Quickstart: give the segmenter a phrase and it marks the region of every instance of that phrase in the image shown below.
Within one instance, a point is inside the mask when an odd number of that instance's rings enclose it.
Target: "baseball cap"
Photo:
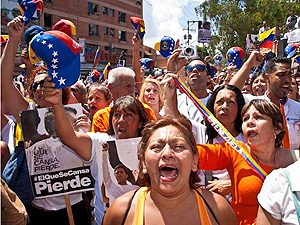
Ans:
[[[52,28],[52,30],[57,30],[61,31],[65,33],[71,37],[75,37],[76,35],[76,28],[74,24],[69,20],[63,19],[61,19],[55,23]]]
[[[48,73],[52,80],[55,84],[55,88],[61,88],[68,87],[76,83],[80,75],[80,52],[82,48],[80,45],[65,33],[57,30],[51,30],[53,31],[41,32],[33,37],[29,44],[29,56],[32,63],[34,64],[42,59],[47,63]]]
[[[226,55],[227,57],[227,66],[231,63],[235,66],[237,67],[235,68],[240,68],[242,65],[242,60],[245,56],[245,53],[243,49],[239,47],[233,47],[229,49]]]
[[[43,14],[44,8],[44,4],[42,0],[18,0],[18,5],[21,13],[23,17],[24,23],[25,21],[25,27],[29,22],[30,20],[34,20],[39,19],[42,14]],[[33,16],[36,12],[37,14],[37,16]]]
[[[149,58],[142,58],[141,60],[140,58],[141,66],[143,66],[146,68],[144,69],[149,69],[153,67],[154,63],[154,60]]]
[[[168,58],[170,57],[173,51],[175,46],[175,42],[174,39],[168,36],[165,36],[155,42],[154,49],[160,52],[160,53],[163,57]]]
[[[145,34],[145,24],[144,20],[138,17],[130,17],[130,20],[132,25],[137,32],[138,36],[139,34],[140,39],[144,39],[143,38]]]
[[[45,30],[41,27],[41,26],[35,25],[30,27],[25,31],[24,36],[25,41],[27,44],[28,47],[30,41],[31,41],[33,37],[43,31]]]
[[[291,44],[290,44],[286,46],[284,51],[287,57],[288,58],[292,58],[294,56],[297,49],[298,47],[299,49],[299,45],[294,43],[293,43]]]

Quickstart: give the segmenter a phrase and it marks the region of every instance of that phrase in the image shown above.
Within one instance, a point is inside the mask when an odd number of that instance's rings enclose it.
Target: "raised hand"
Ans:
[[[62,89],[54,89],[55,85],[55,84],[51,82],[51,79],[48,75],[45,79],[45,82],[43,86],[43,95],[44,99],[53,105],[53,106],[56,105],[62,104]]]
[[[23,17],[21,16],[17,16],[19,17],[16,17],[11,21],[7,24],[9,37],[9,41],[11,40],[15,40],[19,41],[21,38],[24,31],[24,26]]]

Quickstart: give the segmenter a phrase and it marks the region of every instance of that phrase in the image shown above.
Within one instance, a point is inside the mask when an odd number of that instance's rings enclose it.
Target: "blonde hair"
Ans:
[[[159,95],[159,109],[160,111],[163,106],[163,94],[162,89],[160,85],[160,82],[158,80],[154,79],[147,78],[143,83],[143,84],[140,91],[139,100],[143,103],[145,104],[146,103],[144,97],[145,90],[148,83],[156,84],[157,88]]]

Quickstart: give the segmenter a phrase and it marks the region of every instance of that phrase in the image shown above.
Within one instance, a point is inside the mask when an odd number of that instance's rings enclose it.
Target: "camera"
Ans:
[[[183,50],[180,52],[179,57],[184,58],[182,57],[195,58],[197,57],[197,50],[196,46],[180,46],[178,47]]]

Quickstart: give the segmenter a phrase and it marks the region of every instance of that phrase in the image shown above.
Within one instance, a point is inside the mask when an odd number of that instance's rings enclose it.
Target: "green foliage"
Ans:
[[[294,9],[299,16],[300,12],[300,7],[299,0],[293,0],[289,1],[285,0],[206,0],[195,9],[196,13],[205,21],[210,21],[214,24],[215,30],[214,30],[211,43],[208,47],[208,52],[214,53],[216,49],[220,50],[224,56],[229,48],[235,46],[239,46],[245,49],[246,43],[246,38],[247,34],[258,34],[259,29],[262,25],[262,21],[266,20],[267,25],[271,28],[277,25],[284,34],[286,19],[289,15],[290,9]]]

